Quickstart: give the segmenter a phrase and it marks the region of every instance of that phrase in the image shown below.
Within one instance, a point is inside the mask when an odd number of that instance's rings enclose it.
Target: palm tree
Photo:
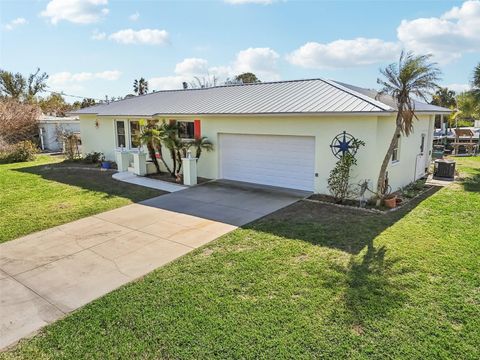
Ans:
[[[392,97],[396,101],[397,107],[396,126],[389,146],[382,163],[377,183],[377,206],[380,204],[387,190],[385,185],[386,171],[399,137],[401,133],[408,137],[413,130],[413,121],[416,117],[415,110],[415,104],[413,97],[421,98],[427,101],[426,97],[438,88],[437,82],[439,81],[441,73],[436,64],[428,62],[432,55],[421,55],[417,56],[410,52],[406,53],[402,51],[398,63],[392,63],[380,71],[384,79],[378,78],[377,81],[382,87],[377,97],[388,95]]]
[[[160,159],[167,170],[170,174],[172,172],[165,160],[162,153],[162,146],[163,134],[161,128],[153,121],[149,121],[146,126],[144,126],[141,132],[139,140],[140,140],[141,144],[146,145],[150,157],[156,168],[157,173],[162,173],[157,159],[156,152],[158,152]]]
[[[463,120],[467,122],[473,122],[476,118],[480,117],[480,102],[475,95],[474,91],[469,91],[461,93],[457,96],[457,110],[453,116],[453,118],[457,126],[459,121]]]
[[[213,151],[214,147],[210,140],[209,141],[207,137],[198,137],[192,142],[192,146],[196,147],[196,152],[195,156],[198,162],[198,160],[204,150],[208,152]]]
[[[177,148],[179,140],[178,137],[178,126],[176,122],[171,122],[167,123],[163,121],[159,128],[160,133],[161,141],[169,151],[172,160],[173,166],[172,170],[169,169],[170,174],[174,177],[176,176],[177,162]]]
[[[148,92],[148,81],[147,81],[142,77],[138,80],[136,79],[134,80],[133,89],[136,94],[139,95],[147,94]]]
[[[480,102],[480,63],[478,63],[474,70],[474,74],[472,83],[473,87],[473,92],[478,101]]]

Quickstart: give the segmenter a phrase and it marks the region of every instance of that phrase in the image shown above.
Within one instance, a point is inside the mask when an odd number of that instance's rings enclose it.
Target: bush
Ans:
[[[22,141],[29,140],[31,141],[38,136],[38,119],[41,113],[38,106],[34,104],[21,103],[16,100],[3,98],[0,101],[0,137],[8,144],[16,144]]]
[[[22,141],[12,145],[4,145],[0,146],[0,162],[4,163],[8,163],[23,162],[35,160],[36,155],[38,152],[36,145],[30,141]]]
[[[84,160],[85,163],[90,163],[95,164],[100,162],[104,160],[104,156],[103,153],[99,152],[92,152],[85,155]]]

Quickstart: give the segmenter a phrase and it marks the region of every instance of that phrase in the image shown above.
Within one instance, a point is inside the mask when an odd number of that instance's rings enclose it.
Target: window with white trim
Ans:
[[[421,139],[420,152],[423,156],[423,154],[425,150],[425,140],[426,134],[421,134]]]
[[[179,138],[184,139],[194,139],[195,135],[194,122],[192,121],[179,121],[177,122],[178,128],[178,134]]]
[[[122,121],[118,120],[116,122],[116,143],[117,147],[126,147],[126,138],[125,125],[125,121],[121,120]]]
[[[131,120],[130,122],[129,120],[130,128],[130,148],[134,149],[140,147],[140,122],[136,120]]]
[[[401,159],[399,158],[400,152],[400,135],[399,135],[396,140],[392,154],[392,163],[397,162]]]

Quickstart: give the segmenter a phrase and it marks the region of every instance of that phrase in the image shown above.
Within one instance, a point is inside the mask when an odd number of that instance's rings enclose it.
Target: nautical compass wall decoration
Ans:
[[[332,152],[334,156],[340,159],[342,157],[347,153],[352,154],[350,155],[355,155],[358,149],[359,145],[357,139],[350,134],[345,131],[342,133],[335,136],[331,143],[330,147]]]

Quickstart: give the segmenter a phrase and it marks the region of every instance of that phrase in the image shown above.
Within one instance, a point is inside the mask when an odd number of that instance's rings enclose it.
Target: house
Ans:
[[[59,133],[64,132],[71,132],[76,134],[80,138],[80,122],[78,116],[66,117],[60,117],[42,114],[38,121],[40,145],[41,145],[41,149],[54,152],[59,152],[63,151],[63,144],[59,137]]]
[[[94,151],[103,152],[107,159],[115,160],[115,151],[121,148],[137,151],[141,119],[154,119],[181,122],[186,131],[183,135],[186,139],[205,135],[214,143],[215,151],[204,153],[198,163],[198,176],[214,179],[221,178],[312,191],[318,193],[328,193],[327,180],[330,171],[338,160],[333,154],[330,146],[336,137],[344,132],[366,143],[357,153],[358,164],[353,175],[353,181],[358,182],[369,179],[374,183],[378,176],[380,167],[394,131],[396,111],[392,98],[383,97],[378,100],[374,91],[329,80],[312,79],[251,84],[218,86],[210,88],[161,91],[78,110],[74,113],[79,116],[84,154]],[[419,120],[415,122],[415,131],[408,137],[400,137],[388,170],[390,183],[393,189],[403,186],[424,175],[430,162],[434,127],[435,114],[450,113],[451,110],[416,101],[416,112]]]

